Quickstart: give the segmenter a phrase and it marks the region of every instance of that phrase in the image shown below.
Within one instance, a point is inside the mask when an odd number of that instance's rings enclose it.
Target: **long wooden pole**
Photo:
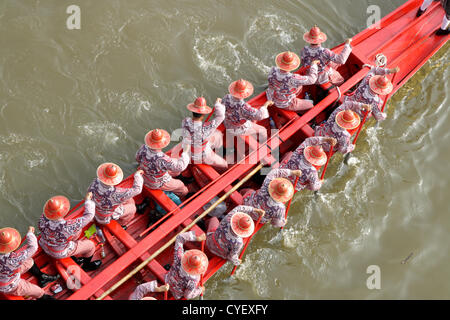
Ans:
[[[211,206],[195,219],[187,226],[175,236],[165,244],[156,251],[148,258],[131,271],[125,276],[117,282],[110,288],[103,293],[97,300],[101,300],[113,292],[125,282],[147,265],[151,261],[155,258],[171,245],[175,242],[176,238],[178,235],[187,231],[193,227],[196,223],[213,210],[221,203],[232,193],[238,189],[241,186],[262,168],[264,164],[260,164],[233,187]]]
[[[261,214],[258,219],[255,226],[255,230],[253,234],[248,238],[244,247],[240,254],[239,259],[242,259],[243,256],[253,236],[256,232],[256,230],[263,216],[263,214]],[[230,276],[232,276],[235,272],[237,268],[235,265],[232,271]]]

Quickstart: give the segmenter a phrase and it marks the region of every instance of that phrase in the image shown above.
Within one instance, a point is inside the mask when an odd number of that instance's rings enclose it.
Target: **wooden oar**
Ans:
[[[113,292],[125,282],[147,265],[151,261],[155,258],[175,242],[177,236],[191,229],[196,223],[213,210],[221,203],[246,182],[261,169],[264,165],[261,163],[248,174],[232,188],[227,192],[206,210],[200,215],[192,221],[189,225],[184,228],[176,235],[167,242],[156,251],[149,257],[117,282],[111,287],[102,294],[97,300],[102,300]]]
[[[392,92],[389,94],[387,94],[381,110],[383,113],[388,100],[392,96]],[[395,72],[393,76],[391,81],[393,85],[394,86],[395,86],[394,81],[396,76],[398,72]]]
[[[248,238],[247,237],[246,243],[243,249],[240,254],[239,259],[242,260],[242,258],[253,236],[256,232],[258,226],[261,220],[264,215],[265,214],[261,214],[258,219],[255,225],[255,230],[253,234]],[[235,272],[237,268],[235,265],[232,271],[230,276],[232,276]]]
[[[85,203],[85,199],[84,199],[81,201],[74,207],[68,212],[67,216],[68,216],[72,213],[76,211],[81,205]]]
[[[358,138],[364,124],[368,116],[368,114],[372,111],[367,110],[364,116],[361,124],[360,127],[359,127],[354,139],[353,142],[354,146],[356,143]]]
[[[206,122],[208,122],[210,119],[215,110],[215,108],[214,106],[211,112],[207,117],[205,121]]]
[[[330,149],[328,154],[327,156],[327,160],[322,171],[321,175],[320,180],[323,180],[329,163],[329,161],[333,153],[333,145],[330,145]],[[315,191],[314,193],[316,197],[319,191]]]
[[[328,154],[327,156],[327,160],[323,169],[321,175],[320,179],[323,180],[329,163],[329,161],[333,153],[333,145],[330,145],[330,149]]]
[[[296,192],[296,188],[299,178],[299,176],[297,176],[294,183],[294,194],[291,199],[290,199],[286,208],[285,215],[285,221],[287,221],[287,218],[291,203],[293,198],[297,191]],[[281,230],[285,227],[284,226],[280,228]]]
[[[355,145],[356,145],[357,140],[364,124],[368,116],[368,114],[372,111],[367,110],[359,127],[356,134],[352,144]],[[349,153],[347,153],[344,159],[344,163],[347,164],[349,159],[351,155],[350,151]]]

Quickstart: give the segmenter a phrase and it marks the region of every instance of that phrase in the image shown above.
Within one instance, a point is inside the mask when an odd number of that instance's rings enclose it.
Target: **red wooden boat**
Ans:
[[[313,135],[312,125],[320,123],[332,112],[341,96],[351,91],[363,78],[369,70],[364,64],[373,64],[375,54],[382,53],[387,56],[389,69],[399,65],[401,69],[394,79],[394,93],[424,65],[448,40],[449,36],[435,36],[434,33],[441,23],[444,12],[438,1],[434,3],[419,19],[415,15],[423,0],[410,0],[381,20],[380,29],[368,28],[353,37],[353,51],[345,65],[341,66],[339,70],[346,80],[339,88],[326,91],[322,88],[305,87],[299,95],[303,96],[306,91],[313,92],[313,98],[317,100],[320,95],[326,93],[325,97],[301,117],[294,112],[270,108],[270,115],[279,131],[270,137],[266,143],[259,144],[251,139],[238,138],[246,150],[246,157],[221,174],[208,165],[190,165],[184,174],[194,176],[195,180],[190,187],[198,192],[178,206],[162,191],[145,189],[135,200],[139,204],[144,197],[149,197],[168,212],[154,227],[150,232],[142,234],[148,226],[149,214],[137,215],[125,230],[117,223],[113,221],[103,229],[107,241],[103,248],[106,254],[100,269],[86,273],[70,258],[55,261],[46,255],[39,249],[34,258],[38,266],[45,272],[52,274],[59,272],[62,276],[58,282],[63,290],[54,296],[58,299],[78,300],[95,299],[127,299],[138,284],[156,279],[162,285],[167,271],[164,266],[173,262],[173,243],[176,235],[184,230],[193,230],[199,235],[205,231],[196,222],[202,220],[205,213],[202,207],[216,197],[226,202],[228,210],[242,202],[242,198],[237,189],[248,186],[258,188],[262,179],[257,173],[262,166],[260,162],[264,157],[274,166],[278,166],[273,156],[278,151],[280,156],[295,149],[304,139]],[[210,259],[208,269],[204,277],[205,282],[227,262],[208,253]],[[255,107],[263,105],[266,100],[265,91],[248,102]],[[69,213],[70,218],[80,216],[83,212],[82,201]],[[132,182],[132,174],[120,184],[129,187]],[[30,273],[24,273],[23,277],[35,283],[38,282]],[[200,243],[190,243],[187,247],[200,249]],[[269,119],[258,123],[270,129]],[[3,299],[22,299],[24,298],[1,295]],[[164,299],[163,293],[155,293],[154,298]],[[100,243],[94,259],[100,258]],[[339,52],[344,44],[341,44],[332,50]],[[254,232],[262,228],[260,224]]]

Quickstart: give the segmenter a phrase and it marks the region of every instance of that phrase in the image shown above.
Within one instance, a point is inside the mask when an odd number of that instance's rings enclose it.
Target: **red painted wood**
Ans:
[[[77,275],[81,275],[79,279],[82,285],[86,285],[92,278],[77,264],[70,258],[65,258],[61,259],[58,259],[58,263],[60,263],[66,270],[70,268],[72,270],[74,270]],[[102,290],[98,290],[92,294],[95,298],[99,297],[104,291]],[[83,287],[79,289],[80,291]],[[107,300],[111,298],[106,297],[108,298]]]
[[[220,178],[220,174],[209,165],[205,164],[199,164],[194,166],[199,169],[204,175],[212,181],[216,180],[216,179]],[[242,197],[239,193],[239,192],[235,191],[229,196],[229,200],[231,200],[235,205],[239,205],[242,204]],[[225,193],[229,191],[232,187],[231,185],[223,190],[224,192]]]
[[[129,249],[133,248],[138,242],[131,236],[114,220],[113,220],[105,227]],[[153,260],[148,263],[146,267],[163,283],[165,282],[164,278],[167,271],[155,260]],[[140,262],[141,262],[148,258],[151,254],[145,253],[139,257]]]

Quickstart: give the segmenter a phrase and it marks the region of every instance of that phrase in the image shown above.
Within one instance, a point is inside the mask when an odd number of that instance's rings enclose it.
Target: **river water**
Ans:
[[[17,227],[23,235],[30,224],[36,226],[44,203],[52,195],[63,194],[69,197],[73,205],[82,199],[98,165],[106,160],[118,163],[128,176],[134,169],[134,155],[148,130],[158,126],[173,131],[188,113],[184,106],[198,95],[204,95],[209,102],[224,95],[230,82],[242,77],[255,84],[256,93],[263,91],[267,74],[277,53],[286,50],[299,52],[304,45],[302,34],[316,23],[328,34],[327,46],[333,47],[367,27],[368,5],[379,5],[383,17],[405,1],[314,0],[184,0],[101,0],[91,1],[35,0],[1,0],[0,9],[0,226]],[[234,278],[229,278],[229,264],[208,281],[205,299],[450,299],[450,232],[449,198],[450,126],[448,109],[450,68],[448,43],[392,98],[387,110],[388,118],[376,129],[370,120],[371,127],[361,133],[357,149],[346,167],[339,156],[334,157],[327,172],[327,180],[316,198],[312,192],[303,192],[295,197],[290,211],[289,222],[282,233],[266,225],[254,238]],[[66,7],[76,3],[81,9],[81,30],[68,30]],[[380,289],[367,289],[368,266],[377,266],[381,276]]]

